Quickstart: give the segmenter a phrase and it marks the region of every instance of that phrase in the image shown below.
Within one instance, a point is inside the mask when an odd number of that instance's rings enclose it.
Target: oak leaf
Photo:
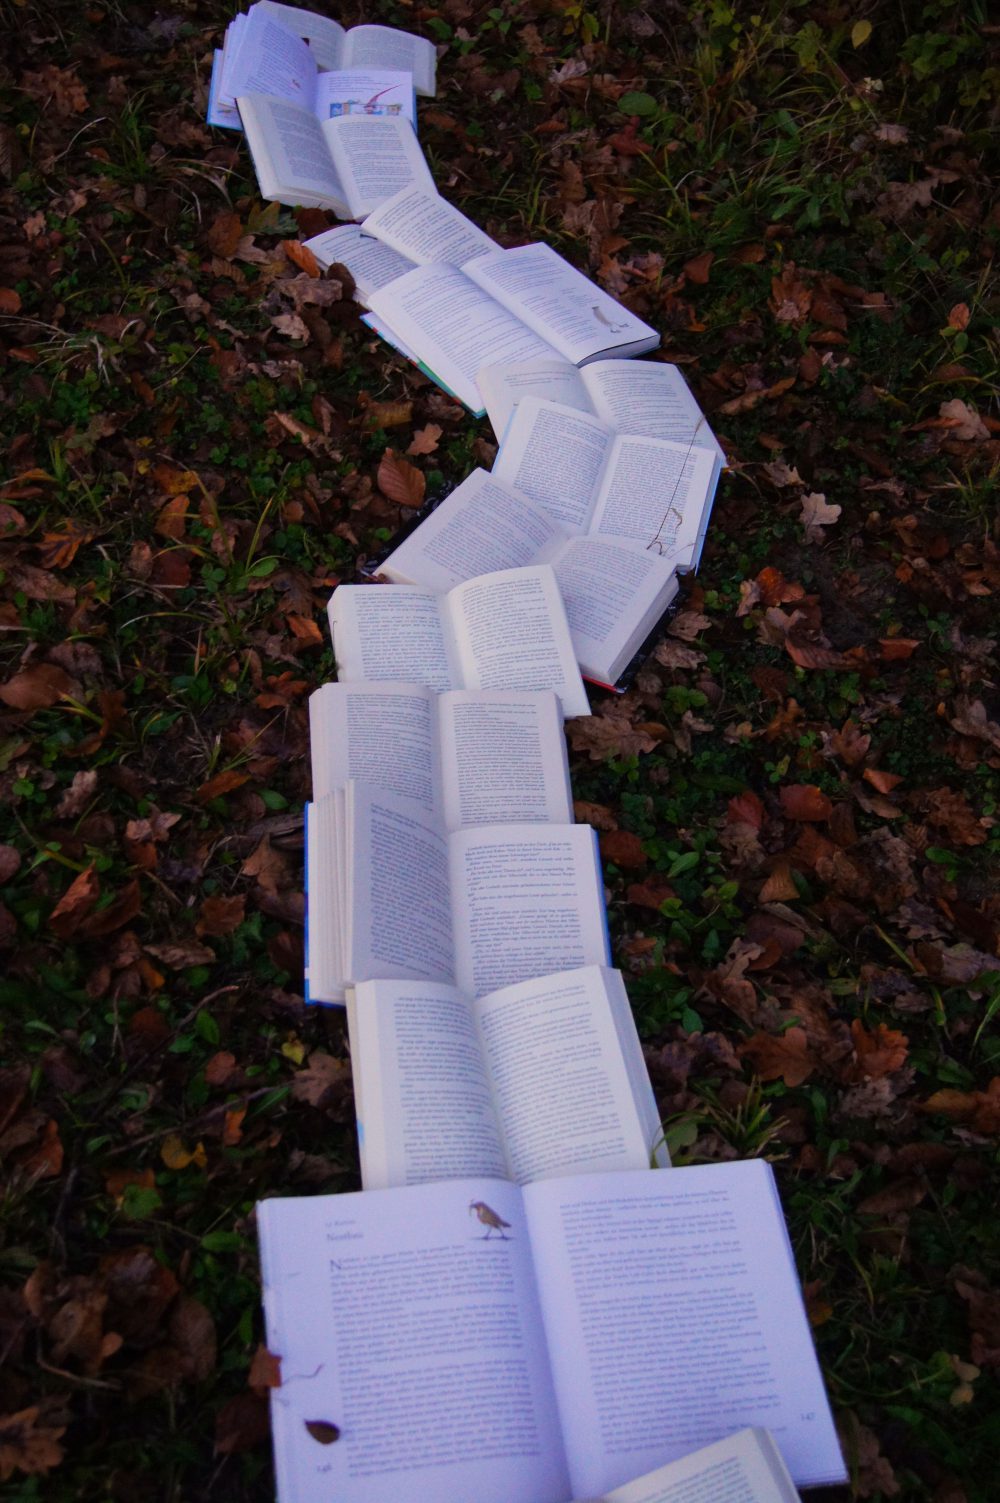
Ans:
[[[70,786],[65,789],[55,810],[58,818],[77,818],[94,794],[98,779],[97,771],[92,768],[75,773]]]
[[[256,848],[246,859],[241,866],[241,874],[255,878],[264,891],[274,893],[287,884],[290,876],[289,865],[283,854],[271,846],[270,836],[265,835]]]
[[[740,1053],[749,1058],[755,1072],[763,1082],[781,1078],[790,1089],[805,1083],[817,1067],[817,1062],[811,1051],[805,1030],[794,1025],[779,1036],[762,1033],[755,1034],[741,1046]]]
[[[810,543],[821,541],[824,535],[822,529],[832,525],[839,519],[842,510],[841,506],[827,503],[824,493],[811,492],[801,498],[800,520],[805,530],[805,540]]]
[[[66,1426],[52,1427],[40,1422],[40,1410],[37,1405],[11,1414],[0,1415],[0,1481],[6,1481],[17,1471],[30,1475],[42,1475],[63,1461],[64,1453],[60,1442]]]
[[[851,1031],[856,1057],[856,1065],[853,1071],[855,1078],[878,1079],[893,1073],[900,1069],[906,1061],[908,1054],[908,1038],[901,1032],[892,1029],[883,1023],[878,1023],[870,1033],[861,1020],[856,1018],[851,1022]]]
[[[332,1092],[339,1093],[345,1085],[350,1073],[349,1067],[324,1051],[315,1050],[310,1057],[307,1065],[304,1069],[297,1071],[292,1081],[291,1091],[294,1099],[318,1107],[325,1105]]]
[[[415,431],[412,439],[406,450],[407,455],[420,456],[433,454],[437,449],[443,430],[438,424],[429,423],[424,427]]]
[[[975,442],[989,439],[989,431],[979,414],[962,399],[956,398],[940,404],[939,413],[954,437],[962,441]]]

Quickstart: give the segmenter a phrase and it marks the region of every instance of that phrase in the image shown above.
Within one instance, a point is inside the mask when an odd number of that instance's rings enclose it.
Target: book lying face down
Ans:
[[[841,1482],[846,1474],[821,1379],[770,1165],[756,1160],[677,1169],[628,1171],[540,1180],[520,1188],[502,1179],[474,1178],[343,1195],[267,1200],[258,1205],[268,1349],[280,1357],[284,1385],[270,1393],[279,1503],[383,1503],[390,1497],[413,1503],[555,1503],[606,1496],[651,1472],[750,1425],[770,1429],[790,1475],[799,1487]]]

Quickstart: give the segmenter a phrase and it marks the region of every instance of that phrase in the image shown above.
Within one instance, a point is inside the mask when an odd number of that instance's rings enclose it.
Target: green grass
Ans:
[[[707,618],[681,665],[647,664],[617,713],[652,736],[652,751],[572,752],[574,793],[643,841],[642,868],[606,867],[615,962],[623,968],[677,1162],[762,1153],[775,1163],[832,1402],[853,1436],[853,1486],[835,1497],[988,1503],[999,1438],[996,1369],[974,1287],[997,1299],[997,1128],[982,1102],[1000,1067],[999,970],[968,958],[996,954],[1000,760],[994,742],[955,730],[977,698],[994,725],[998,346],[987,155],[1000,67],[986,9],[939,0],[842,12],[769,1],[753,10],[697,0],[667,14],[636,3],[473,4],[376,5],[364,19],[421,28],[448,47],[420,132],[448,196],[505,242],[544,236],[658,326],[731,453],[702,568],[686,606]],[[10,129],[0,190],[0,377],[7,466],[0,508],[0,683],[42,666],[68,675],[49,702],[0,714],[0,829],[3,915],[0,1296],[0,1417],[39,1407],[50,1469],[6,1481],[14,1503],[272,1498],[273,1482],[246,1375],[262,1331],[252,1205],[261,1194],[356,1189],[354,1122],[342,1019],[301,1006],[301,804],[308,791],[306,694],[333,672],[322,611],[331,586],[386,543],[402,519],[374,484],[380,456],[431,422],[443,428],[437,451],[417,460],[434,495],[486,461],[490,436],[370,337],[349,305],[332,304],[304,342],[283,335],[270,318],[289,309],[281,240],[308,237],[320,222],[260,204],[238,137],[202,129],[193,101],[228,8],[5,3],[0,11],[11,44],[0,87]],[[761,602],[740,616],[741,587],[776,569],[812,600],[794,638],[852,656],[836,669],[798,667]],[[813,1067],[799,1084],[753,1076],[751,1037],[780,1040],[804,1028]],[[906,1037],[904,1063],[866,1077],[856,1043],[884,1027]],[[987,441],[966,442],[934,424],[955,397],[995,424]],[[177,1332],[177,1290],[204,1307],[215,1327],[214,1353]],[[835,811],[816,825],[785,817],[782,790],[818,787]],[[145,1324],[115,1302],[112,1271],[152,1249],[136,1277]],[[811,544],[798,520],[802,493],[841,506],[840,519]],[[251,259],[219,256],[211,226],[235,212]],[[371,427],[365,403],[412,400],[410,426]],[[75,880],[97,885],[75,919],[55,912]],[[727,811],[751,790],[761,804],[750,834]],[[852,763],[838,741],[850,719],[871,745]],[[71,1318],[105,1299],[103,1316],[66,1345]],[[941,1090],[964,1093],[965,1116],[926,1109]],[[791,377],[787,389],[741,411],[739,398]],[[944,788],[970,811],[934,824]],[[325,1088],[306,1073],[317,1051],[334,1059]],[[805,290],[802,316],[780,317],[786,288]],[[781,458],[802,484],[779,485],[766,468]],[[73,82],[86,90],[86,108],[59,110]],[[887,656],[879,642],[916,640],[911,656]],[[768,905],[760,889],[784,871],[783,897]],[[187,496],[179,531],[163,507]],[[882,795],[865,772],[902,779]],[[956,1370],[979,1357],[969,1393]]]

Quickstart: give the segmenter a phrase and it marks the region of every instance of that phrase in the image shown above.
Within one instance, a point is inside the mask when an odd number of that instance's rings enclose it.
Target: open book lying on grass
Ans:
[[[724,464],[726,458],[677,365],[662,362],[606,360],[594,361],[582,369],[565,360],[540,360],[517,366],[489,366],[478,372],[476,380],[498,441],[502,440],[517,403],[526,398],[537,398],[593,415],[618,434],[664,439],[709,450]]]
[[[771,1433],[763,1428],[747,1428],[606,1493],[599,1499],[577,1501],[581,1503],[799,1503],[799,1496]]]
[[[448,832],[443,821],[425,813],[417,802],[351,781],[340,791],[307,805],[307,995],[310,1002],[343,1003],[348,986],[375,979],[443,981],[474,997],[531,978],[583,965],[608,964],[609,954],[602,881],[595,833],[589,826],[524,823],[480,826]]]
[[[574,652],[583,675],[599,684],[614,685],[672,601],[679,587],[673,561],[636,539],[605,534],[593,514],[585,528],[575,532],[552,515],[546,504],[537,504],[494,476],[478,468],[435,508],[381,564],[379,572],[392,581],[441,592],[490,570],[542,562],[550,564],[565,607]],[[636,496],[636,510],[642,509],[643,497]]]
[[[285,42],[270,29],[279,26],[284,33],[308,45],[317,70],[375,69],[409,73],[419,94],[435,95],[436,49],[430,40],[395,28],[363,24],[348,31],[331,17],[273,0],[258,0],[245,15],[237,15],[226,30],[222,82],[229,89],[233,81],[245,79],[250,69],[267,67],[269,60],[284,52]],[[266,85],[254,85],[255,92],[272,92]]]
[[[441,820],[448,831],[476,825],[512,822],[573,823],[573,813],[566,746],[559,700],[553,692],[437,692],[417,683],[328,683],[313,693],[309,702],[313,799],[319,800],[341,789],[352,778],[382,790],[416,800],[423,812]]]
[[[263,198],[291,205],[325,207],[345,218],[360,219],[402,187],[417,183],[433,192],[433,179],[410,122],[406,117],[350,114],[320,120],[310,111],[268,94],[239,95],[237,102]]]
[[[845,1472],[818,1368],[770,1165],[755,1160],[667,1170],[629,1171],[546,1179],[519,1188],[502,1179],[479,1177],[353,1194],[267,1200],[258,1205],[268,1349],[281,1357],[283,1387],[271,1391],[279,1503],[312,1503],[322,1496],[343,1503],[563,1503],[570,1498],[595,1498],[747,1426],[768,1426],[798,1486],[843,1481]],[[710,1490],[702,1503],[721,1503]]]
[[[523,982],[472,1000],[452,987],[412,982],[367,981],[348,993],[347,1006],[363,1186],[370,1189],[476,1175],[505,1177],[519,1183],[568,1174],[647,1168],[653,1154],[666,1165],[658,1113],[626,992],[619,971],[590,966]]]
[[[679,442],[617,432],[597,417],[539,398],[525,398],[515,408],[493,467],[493,475],[535,501],[568,530],[633,538],[680,569],[697,565],[722,465],[722,451],[713,440],[710,448],[697,445],[692,437]]]
[[[354,277],[356,300],[369,306],[372,296],[384,286],[420,266],[437,263],[460,266],[474,257],[501,249],[496,242],[440,195],[414,186],[403,189],[365,219],[361,227],[343,226],[317,234],[305,243],[323,267],[340,261]]]
[[[602,357],[624,358],[655,348],[660,336],[572,266],[546,244],[533,244],[475,255],[460,266],[436,264],[421,266],[376,291],[369,299],[371,314],[364,320],[391,341],[416,357],[443,385],[476,413],[485,410],[475,377],[486,365],[520,363],[558,355],[578,366]]]
[[[418,588],[381,588],[368,585],[340,585],[327,605],[340,681],[414,681],[435,689],[555,690],[567,717],[591,713],[579,671],[559,587],[549,565],[528,568],[506,569],[473,578],[446,594]]]

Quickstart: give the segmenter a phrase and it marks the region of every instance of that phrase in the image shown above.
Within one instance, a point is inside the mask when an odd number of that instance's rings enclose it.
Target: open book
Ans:
[[[379,789],[411,798],[451,830],[476,825],[512,822],[572,823],[574,819],[561,707],[554,692],[437,692],[418,684],[381,682],[376,684],[330,683],[314,692],[309,701],[313,798],[320,800],[356,778]]]
[[[433,179],[410,122],[404,116],[349,114],[320,120],[312,112],[270,94],[239,95],[237,102],[263,198],[287,204],[329,208],[341,217],[361,219],[400,189],[415,183],[433,193]]]
[[[564,360],[546,360],[515,366],[489,366],[477,373],[477,383],[496,437],[502,440],[515,407],[523,398],[537,398],[595,415],[617,434],[669,440],[710,450],[725,465],[725,456],[677,365],[647,361],[599,360],[581,369]]]
[[[564,1503],[569,1497],[596,1497],[746,1426],[768,1426],[798,1486],[840,1482],[846,1475],[814,1352],[771,1168],[754,1160],[658,1171],[630,1171],[543,1180],[520,1188],[500,1179],[475,1178],[386,1190],[263,1201],[258,1207],[268,1348],[281,1357],[284,1386],[271,1392],[279,1503],[310,1503],[320,1495],[346,1503],[467,1503]],[[319,1420],[340,1430],[336,1445],[321,1445],[306,1428]]]
[[[457,265],[501,247],[437,193],[411,187],[403,189],[365,219],[361,227],[342,226],[313,237],[305,243],[323,267],[338,261],[346,266],[355,279],[357,300],[368,305],[374,292],[420,265],[442,263]]]
[[[409,71],[361,68],[322,70],[310,45],[256,5],[245,18],[235,46],[232,42],[233,26],[228,29],[216,87],[219,102],[228,108],[240,96],[261,94],[284,100],[314,114],[319,119],[347,113],[402,115],[415,125],[416,115],[413,78]]]
[[[269,20],[308,44],[320,70],[373,68],[411,74],[418,93],[429,96],[435,94],[436,48],[429,40],[398,29],[375,25],[363,25],[347,30],[329,17],[275,0],[258,0],[244,16],[238,16],[227,30],[225,52],[238,52],[248,26],[257,17]]]
[[[610,954],[596,834],[589,826],[528,823],[480,826],[448,832],[442,821],[424,812],[418,802],[350,780],[343,789],[306,806],[308,916],[306,985],[309,1002],[343,1003],[348,986],[375,979],[443,981],[474,997],[525,980],[584,965],[607,965]]]
[[[590,714],[559,589],[551,567],[544,565],[531,568],[506,569],[475,578],[442,596],[427,589],[340,585],[327,605],[340,681],[413,681],[435,689],[555,690],[566,716]]]
[[[504,1177],[519,1183],[576,1173],[649,1168],[652,1155],[666,1165],[659,1116],[620,972],[591,965],[523,982],[471,1000],[452,987],[412,982],[369,981],[348,993],[347,1010],[363,1186],[375,1189],[478,1175]]]
[[[492,470],[493,475],[535,501],[571,532],[582,531],[635,539],[679,568],[695,566],[700,554],[722,465],[722,454],[717,443],[706,449],[690,439],[679,442],[618,433],[599,419],[569,407],[536,398],[526,398],[517,404]]]
[[[583,675],[600,684],[613,686],[675,597],[678,585],[673,559],[637,539],[605,534],[597,513],[590,514],[588,530],[574,532],[541,506],[481,468],[476,470],[425,518],[380,566],[380,573],[399,584],[419,585],[428,590],[444,591],[487,571],[542,562],[550,564],[563,600],[574,652]],[[567,478],[569,464],[552,459],[557,475]],[[636,510],[641,511],[645,498],[640,494],[633,498]]]
[[[516,364],[559,355],[577,366],[602,357],[624,358],[652,349],[659,343],[659,335],[543,243],[479,254],[459,266],[435,264],[422,266],[377,291],[370,300],[372,317],[366,319],[378,332],[416,354],[440,382],[476,413],[485,410],[475,377],[482,367],[499,363]]]
[[[771,1433],[764,1428],[746,1428],[605,1494],[601,1499],[578,1501],[582,1503],[799,1503],[799,1496]]]

